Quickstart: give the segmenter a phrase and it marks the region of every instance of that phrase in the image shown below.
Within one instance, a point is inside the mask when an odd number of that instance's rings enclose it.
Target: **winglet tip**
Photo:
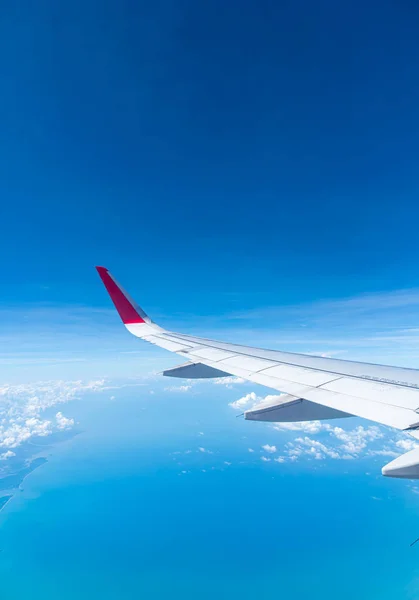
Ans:
[[[134,303],[120,286],[109,272],[108,269],[102,266],[96,266],[96,269],[112,301],[122,320],[125,325],[145,323],[145,313]]]
[[[95,267],[99,274],[103,273],[107,272],[105,273],[109,272],[107,268],[102,266],[95,266]]]

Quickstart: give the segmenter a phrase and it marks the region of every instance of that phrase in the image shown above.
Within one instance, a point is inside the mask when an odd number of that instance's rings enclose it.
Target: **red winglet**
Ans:
[[[96,268],[124,324],[145,323],[144,319],[140,315],[135,307],[124,291],[120,287],[112,277],[107,269],[103,267],[97,266]]]

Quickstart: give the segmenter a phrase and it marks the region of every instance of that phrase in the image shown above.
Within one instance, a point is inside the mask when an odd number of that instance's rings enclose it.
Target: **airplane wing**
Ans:
[[[179,355],[187,363],[164,372],[165,376],[192,378],[220,377],[233,375],[284,393],[279,400],[258,406],[244,413],[247,420],[290,421],[337,418],[357,416],[410,433],[414,437],[419,438],[419,370],[341,360],[287,352],[268,350],[221,342],[168,331],[156,325],[138,305],[132,300],[105,267],[96,267],[101,278],[123,322],[130,333],[146,341]],[[382,469],[383,474],[392,477],[419,478],[419,447],[397,458]]]

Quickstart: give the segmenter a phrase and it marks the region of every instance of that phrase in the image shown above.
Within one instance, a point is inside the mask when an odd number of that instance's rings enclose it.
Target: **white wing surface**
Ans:
[[[259,407],[244,414],[249,420],[310,420],[314,418],[340,418],[353,415],[406,431],[419,438],[419,374],[417,370],[319,357],[286,352],[268,350],[221,342],[168,331],[156,325],[128,295],[104,266],[96,268],[126,328],[135,336],[179,355],[187,363],[163,373],[168,376],[192,378],[199,377],[216,377],[234,375],[289,395],[274,406]],[[414,450],[383,467],[383,474],[393,477],[419,478],[419,450]]]

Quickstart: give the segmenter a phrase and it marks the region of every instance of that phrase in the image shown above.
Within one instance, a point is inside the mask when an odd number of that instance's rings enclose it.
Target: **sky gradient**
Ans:
[[[419,534],[419,488],[410,482],[385,480],[380,474],[381,466],[412,446],[411,438],[357,419],[283,427],[245,422],[235,416],[271,391],[233,379],[220,383],[169,382],[157,373],[180,362],[175,356],[142,343],[124,330],[93,267],[104,264],[156,322],[171,329],[243,344],[417,368],[419,364],[418,194],[419,8],[413,1],[357,0],[347,5],[329,0],[196,2],[191,0],[34,2],[25,0],[0,6],[0,195],[2,202],[0,305],[0,489],[12,497],[0,512],[0,592],[12,600],[71,598],[226,598],[308,598],[418,598],[417,547],[408,546]],[[47,461],[18,484],[36,455]],[[16,476],[15,486],[5,490],[4,478]]]
[[[90,268],[101,263],[125,277],[131,274],[144,283],[148,304],[163,309],[196,311],[196,290],[212,291],[208,303],[223,293],[241,294],[252,289],[263,295],[252,304],[285,303],[413,286],[416,280],[417,149],[419,89],[415,71],[419,53],[416,31],[417,8],[412,2],[357,2],[344,6],[325,0],[315,5],[309,2],[215,2],[204,4],[161,0],[155,3],[127,2],[21,3],[2,7],[1,34],[3,73],[0,92],[2,110],[1,195],[4,199],[1,250],[4,257],[1,286],[2,301],[84,302],[105,305]],[[217,298],[214,310],[220,309],[224,300]]]

